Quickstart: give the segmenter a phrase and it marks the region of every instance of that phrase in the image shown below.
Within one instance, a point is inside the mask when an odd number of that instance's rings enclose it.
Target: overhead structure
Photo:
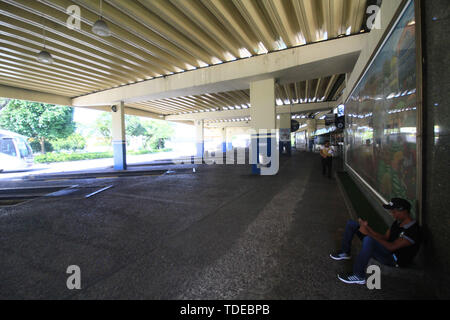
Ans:
[[[130,85],[225,63],[259,56],[326,40],[358,34],[362,31],[362,23],[369,0],[235,0],[105,0],[101,1],[85,0],[0,0],[0,85],[55,95],[57,101],[66,96],[71,99]],[[216,110],[242,102],[245,106],[249,96],[248,87],[241,90],[224,90],[207,95],[208,91],[199,92],[193,97],[173,92],[169,99],[145,99],[126,103],[126,108],[163,116],[212,109]],[[282,103],[313,100],[326,101],[336,97],[327,97],[339,76],[339,74],[325,74],[304,79],[290,77],[276,87],[276,96]],[[42,30],[45,30],[46,50],[54,61],[50,66],[36,60],[44,41]],[[80,9],[79,28],[68,26],[77,18],[72,11],[67,10],[74,7]],[[99,20],[102,26],[98,29]]]
[[[131,103],[129,105],[136,108],[142,108],[157,113],[162,113],[166,115],[199,113],[229,110],[237,110],[250,108],[250,89],[241,90],[185,96]],[[311,103],[336,100],[343,90],[343,81],[346,75],[342,74],[340,75],[334,75],[322,78],[302,81],[284,84],[277,84],[275,94],[277,105],[288,105],[302,103]]]

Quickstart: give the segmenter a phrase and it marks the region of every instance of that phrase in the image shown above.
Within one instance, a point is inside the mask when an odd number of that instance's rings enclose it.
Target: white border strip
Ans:
[[[370,186],[370,184],[365,181],[357,172],[346,163],[346,167],[351,170],[353,174],[354,174],[359,178],[361,182],[363,182],[365,186],[371,190],[379,199],[383,204],[387,204],[388,202],[384,197],[377,192],[374,188]]]
[[[381,44],[378,48],[375,55],[373,57],[370,62],[366,67],[365,71],[354,86],[352,90],[349,94],[344,104],[347,104],[350,98],[363,79],[366,75],[383,48],[386,43],[396,28],[403,15],[413,0],[409,0],[405,5],[401,12],[400,13],[397,17],[395,22]]]

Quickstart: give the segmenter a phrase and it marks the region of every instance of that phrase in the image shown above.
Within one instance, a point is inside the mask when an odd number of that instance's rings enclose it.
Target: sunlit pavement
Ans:
[[[0,174],[0,180],[5,179],[17,179],[33,175],[42,174],[58,173],[78,171],[107,168],[107,169],[111,169],[114,160],[111,158],[106,159],[84,160],[79,161],[65,162],[47,164],[36,164],[28,170],[12,172],[5,171]],[[162,152],[152,154],[127,156],[127,161],[128,165],[132,165],[143,164],[158,160],[173,159],[190,156],[184,152]]]

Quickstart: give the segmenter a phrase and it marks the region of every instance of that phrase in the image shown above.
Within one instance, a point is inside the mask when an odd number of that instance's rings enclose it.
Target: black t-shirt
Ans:
[[[400,228],[400,222],[396,221],[391,225],[390,232],[389,242],[393,242],[399,238],[403,238],[407,240],[412,243],[412,245],[398,249],[394,253],[398,260],[397,262],[399,266],[406,266],[411,263],[413,259],[417,253],[419,249],[421,240],[420,227],[416,221],[412,221],[411,223],[407,224]]]

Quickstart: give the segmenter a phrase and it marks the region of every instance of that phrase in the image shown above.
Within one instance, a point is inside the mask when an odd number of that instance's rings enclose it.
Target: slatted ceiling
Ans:
[[[112,18],[108,11],[108,3],[113,6],[120,12],[129,16],[132,20],[139,21],[141,25],[147,29],[146,31],[141,33],[147,37],[149,35],[157,37],[158,36],[164,39],[164,41],[153,40],[158,44],[165,47],[165,41],[169,41],[185,51],[193,57],[197,57],[201,61],[207,62],[211,59],[210,55],[199,46],[188,39],[185,35],[180,33],[158,16],[152,12],[147,10],[139,3],[135,1],[109,0],[107,3],[103,2],[103,12],[105,17]],[[190,65],[200,66],[198,60]],[[134,26],[133,29],[137,30]]]
[[[103,38],[94,35],[91,30],[93,23],[99,18],[100,0],[0,0],[0,83],[21,88],[74,97],[152,78],[285,48],[336,37],[346,33],[351,26],[351,34],[359,33],[367,5],[367,0],[129,0],[103,0],[102,15],[112,32],[112,37]],[[136,108],[163,114],[173,114],[248,105],[250,100],[248,90],[141,102],[132,104]],[[333,97],[329,96],[339,75],[334,76],[287,84],[277,87],[277,98],[292,103],[313,99],[320,100],[323,96],[333,100],[341,94],[344,83]],[[81,30],[71,30],[66,27],[67,15],[66,8],[74,4],[81,7]],[[36,55],[42,48],[43,40],[42,28],[46,31],[46,47],[55,59],[54,65],[45,65],[36,61]]]
[[[221,43],[224,50],[229,52],[236,57],[241,56],[236,45],[237,40],[226,30],[209,10],[199,1],[170,0],[173,5],[192,18],[192,20],[197,26],[199,28],[207,33],[211,39],[217,39],[219,43]],[[152,0],[146,2],[156,3]],[[168,0],[161,0],[166,1]]]
[[[210,108],[211,106],[208,104],[203,102],[202,100],[195,97],[184,97],[180,98],[175,98],[171,100],[176,100],[176,99],[180,101],[180,105],[188,104],[190,106],[194,109],[198,108],[199,110],[206,109]]]
[[[73,43],[69,40],[67,40],[61,37],[57,37],[57,39],[56,40],[63,44],[66,48],[65,50],[71,52],[75,55],[76,55],[76,48],[80,45],[76,43]],[[47,46],[48,50],[52,51],[53,47],[52,48],[52,43],[54,39],[52,35],[47,32],[47,36],[49,36],[49,38],[47,38]],[[121,66],[128,69],[128,70],[124,69],[128,74],[128,79],[138,79],[130,77],[130,74],[133,74],[129,71],[134,69],[127,66],[121,61],[119,62]],[[51,66],[44,65],[40,64],[41,69],[43,70],[47,68],[50,68]],[[100,56],[105,55],[103,52],[99,52],[97,56]],[[28,27],[24,24],[20,23],[15,23],[21,26]],[[78,53],[81,59],[83,56],[83,52]],[[3,19],[3,17],[2,16],[2,20],[0,23],[3,24],[5,20],[9,20],[7,19]],[[13,31],[9,34],[13,35],[18,34],[14,31]],[[37,28],[36,27],[36,32],[40,32],[42,33],[42,31]],[[32,62],[36,62],[36,60],[33,56]],[[144,77],[144,75],[139,73],[139,77]],[[2,35],[2,40],[4,34],[3,30],[1,31]],[[3,50],[4,46],[2,45],[0,48],[0,50]],[[67,45],[72,47],[68,49],[67,50]],[[58,63],[58,60],[55,59],[55,63]],[[38,35],[42,38],[42,34]],[[107,57],[111,60],[111,56]],[[120,74],[120,71],[116,73]],[[41,42],[42,44],[42,40],[41,38]],[[55,54],[56,56],[56,51]]]
[[[120,59],[122,65],[126,65],[132,70],[137,70],[145,67],[152,71],[154,76],[165,72],[159,67],[157,71],[153,71],[156,67],[151,68],[151,64],[139,59],[135,51],[113,37],[111,37],[106,40],[95,35],[83,26],[81,31],[77,31],[71,30],[66,27],[66,23],[67,15],[64,13],[36,1],[20,0],[2,0],[9,2],[12,6],[7,5],[10,11],[11,15],[14,19],[19,19],[27,23],[42,26],[43,22],[49,38],[53,32],[63,37],[62,43],[68,40],[74,41],[77,46],[86,46],[88,50],[95,50],[112,57]],[[140,77],[145,76],[145,73],[140,73]],[[43,21],[43,16],[48,21]]]
[[[238,42],[240,47],[245,48],[250,52],[254,54],[258,54],[258,42],[257,38],[251,30],[240,17],[239,11],[236,8],[231,1],[203,0],[201,0],[202,4],[210,11],[226,30],[236,38]]]
[[[328,98],[330,93],[333,87],[333,86],[337,79],[337,75],[332,75],[334,76],[331,76],[325,90],[324,95],[327,100]]]
[[[224,92],[201,95],[179,97],[149,101],[130,104],[130,106],[137,108],[141,106],[146,106],[153,112],[168,115],[199,112],[205,112],[234,109],[240,109],[244,106],[250,107],[250,95],[249,90],[238,90],[240,91]],[[276,83],[276,100],[282,102],[282,104],[291,104],[317,102],[326,100],[328,96],[327,93],[335,84],[339,76],[339,74],[327,77],[299,82],[280,85]],[[307,98],[305,98],[305,91],[307,82],[309,90]],[[344,89],[345,83],[343,83],[340,89]]]
[[[40,80],[42,76],[40,73],[32,70],[28,70],[27,68],[16,68],[12,66],[4,65],[0,67],[0,71],[4,73],[4,74],[9,73],[29,77],[27,78],[33,79]],[[87,89],[92,89],[72,81],[68,81],[68,83],[70,83],[71,88],[80,90],[81,93]],[[49,84],[58,86],[59,84],[59,78],[51,77],[53,76],[48,76],[47,84],[48,83]]]
[[[2,66],[7,67],[16,67],[19,71],[22,70],[24,75],[27,73],[36,73],[41,76],[41,79],[51,79],[55,80],[61,85],[61,80],[70,87],[72,85],[77,84],[75,85],[85,86],[84,92],[88,90],[94,91],[98,89],[107,82],[107,77],[92,76],[96,73],[92,73],[87,75],[83,71],[77,70],[77,66],[69,68],[61,63],[56,63],[46,69],[42,69],[40,63],[36,61],[35,56],[41,50],[31,50],[29,54],[25,54],[21,52],[14,50],[15,48],[7,44],[3,43],[3,47],[4,51],[0,53]]]
[[[188,57],[185,52],[164,38],[144,26],[114,7],[104,3],[102,7],[102,16],[109,22],[114,24],[112,31],[116,34],[118,29],[122,33],[127,32],[126,37],[131,39],[140,46],[158,54],[161,59],[165,59],[172,62],[179,67],[183,69],[185,66],[182,65],[183,58],[189,61],[189,63],[194,64],[198,62],[192,57]],[[74,0],[75,3],[91,11],[96,15],[100,10],[100,5],[98,1],[86,0]],[[119,27],[115,27],[116,24]]]
[[[63,38],[58,39],[58,37],[52,36],[53,42],[47,42],[46,47],[54,54],[59,54],[75,63],[81,64],[86,68],[92,68],[97,72],[106,74],[113,79],[119,79],[119,82],[124,82],[127,78],[130,79],[130,71],[133,69],[126,69],[121,63],[115,61],[109,57],[102,54],[97,55],[80,49],[75,55],[76,45],[72,46],[71,45],[70,41],[63,42]],[[1,37],[0,41],[7,37],[14,38],[16,43],[20,41],[25,44],[31,44],[41,49],[42,49],[42,30],[35,29],[36,33],[32,33],[32,27],[26,34],[26,29],[16,27],[12,24],[5,25],[8,19],[9,18],[4,18],[0,23],[3,27],[0,31]],[[134,80],[138,78],[131,78]]]
[[[192,41],[197,43],[203,47],[205,51],[207,51],[209,55],[214,56],[224,61],[227,60],[224,53],[223,46],[212,38],[198,26],[187,16],[183,12],[181,8],[179,8],[169,1],[165,0],[138,0],[145,8],[155,13],[162,18],[179,32],[181,32]]]
[[[342,83],[341,84],[333,97],[333,100],[337,100],[342,94],[343,91],[345,87],[345,81]]]
[[[65,65],[71,65],[76,69],[78,76],[82,72],[89,73],[90,78],[97,75],[98,81],[107,80],[115,80],[117,84],[122,83],[128,79],[122,78],[113,73],[106,68],[83,61],[76,57],[67,55],[62,51],[52,46],[52,48],[48,48],[53,51],[53,56],[58,60],[65,63]],[[30,61],[36,62],[40,70],[42,70],[41,64],[37,62],[35,58],[36,54],[42,50],[42,46],[35,42],[26,42],[21,39],[15,38],[4,32],[3,36],[0,40],[4,49],[9,48],[18,49],[22,49],[22,52],[19,51],[19,55],[25,52],[31,54],[32,60]]]
[[[50,88],[46,82],[29,80],[19,76],[4,74],[2,71],[0,74],[0,79],[3,83],[7,83],[9,86],[18,87],[30,90],[36,90],[47,93],[55,94],[67,97],[70,97],[74,91],[57,88],[53,88],[49,89]]]
[[[200,99],[206,103],[211,105],[216,108],[219,108],[220,110],[220,100],[216,99],[214,96],[207,94],[199,97]]]

